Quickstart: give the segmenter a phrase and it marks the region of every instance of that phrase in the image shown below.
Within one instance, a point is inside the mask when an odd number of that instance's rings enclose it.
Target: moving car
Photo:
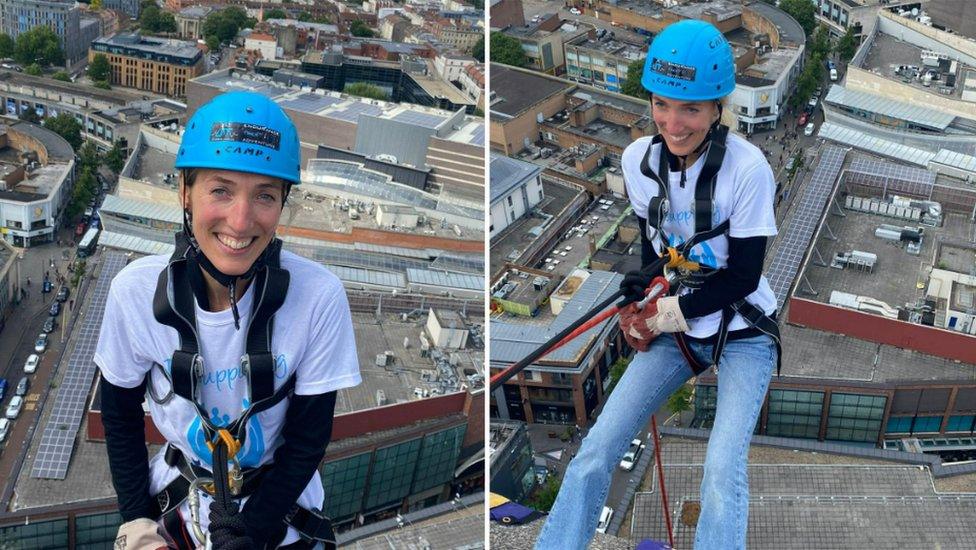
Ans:
[[[62,303],[67,300],[70,293],[68,286],[61,286],[56,296],[57,301]]]
[[[11,421],[5,418],[0,418],[0,442],[4,441],[9,432]]]
[[[804,130],[804,135],[807,136],[812,136],[815,130],[815,125],[812,121],[806,125],[806,126]]]
[[[643,449],[645,448],[640,439],[635,439],[631,441],[630,447],[619,464],[620,468],[626,471],[631,471],[638,461]]]
[[[43,282],[42,287],[42,292],[44,293],[48,293],[52,291],[53,289],[53,285],[50,280],[45,279]]]
[[[5,394],[7,387],[8,384],[6,379],[0,378],[0,400],[2,400]]]
[[[578,8],[574,7],[570,9],[570,13],[571,13],[578,16],[583,14],[582,13]]]
[[[807,106],[812,110],[816,108],[818,102],[818,98],[816,96],[812,96],[808,101]]]
[[[35,372],[39,363],[39,356],[36,354],[31,354],[27,359],[24,366],[24,373],[31,374]]]
[[[598,525],[596,531],[599,533],[606,533],[613,515],[613,509],[607,506],[604,506],[601,513]]]
[[[34,347],[35,351],[39,353],[43,353],[46,349],[48,342],[48,334],[41,334],[38,338],[36,342]]]
[[[49,310],[49,314],[52,316],[57,316],[60,312],[61,307],[61,303],[57,301],[55,301],[51,306]]]
[[[55,317],[49,317],[45,322],[42,328],[42,332],[46,334],[50,333],[54,331],[57,325]]]
[[[15,419],[20,413],[23,406],[23,398],[19,396],[14,396],[11,400],[6,410],[5,414],[6,418],[11,419]]]

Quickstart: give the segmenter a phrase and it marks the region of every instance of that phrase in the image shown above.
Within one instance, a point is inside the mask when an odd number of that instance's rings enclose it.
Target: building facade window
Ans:
[[[831,397],[827,422],[826,439],[861,442],[872,442],[878,439],[887,398],[884,396],[834,393]]]

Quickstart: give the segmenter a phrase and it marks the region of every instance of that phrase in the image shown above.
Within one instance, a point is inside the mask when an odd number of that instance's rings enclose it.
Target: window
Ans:
[[[465,431],[467,425],[461,425],[446,430],[426,435],[423,440],[423,445],[418,462],[412,493],[417,493],[451,481],[454,475],[454,469],[460,450]]]
[[[882,419],[887,398],[883,396],[836,393],[831,396],[827,426],[826,440],[835,440],[869,442],[877,440],[880,432]]]
[[[513,205],[513,199],[511,195],[510,194],[507,198],[507,202],[509,207],[512,207]]]
[[[973,423],[976,418],[972,415],[963,415],[961,416],[950,416],[946,430],[948,432],[971,432],[973,427]]]
[[[814,439],[818,438],[824,396],[823,392],[787,390],[778,390],[774,389],[769,391],[769,398],[766,435],[788,437],[809,438]]]
[[[372,453],[365,453],[335,461],[326,463],[321,470],[322,479],[325,490],[325,511],[333,520],[353,516],[360,511],[362,504]]]
[[[394,446],[378,449],[375,454],[375,461],[366,499],[366,508],[371,509],[395,503],[409,494],[421,444],[421,439],[415,439]]]

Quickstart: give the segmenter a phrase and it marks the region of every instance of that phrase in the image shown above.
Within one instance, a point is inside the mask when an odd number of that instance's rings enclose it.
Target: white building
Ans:
[[[277,51],[277,42],[275,38],[269,34],[259,33],[253,33],[246,38],[244,46],[246,50],[252,50],[260,52],[263,59],[274,60],[278,58]]]
[[[383,204],[379,204],[376,209],[376,221],[379,226],[386,227],[415,228],[418,224],[420,215],[417,210],[411,207],[407,206]]]
[[[451,310],[430,309],[426,326],[427,331],[435,347],[445,349],[463,349],[466,345],[469,334],[464,322],[459,313]]]
[[[541,181],[542,167],[492,152],[490,167],[490,221],[489,238],[492,238],[536,206],[544,197]]]
[[[436,56],[433,63],[436,71],[443,80],[451,82],[458,81],[465,72],[467,66],[477,63],[477,60],[470,56],[448,53],[441,53]]]

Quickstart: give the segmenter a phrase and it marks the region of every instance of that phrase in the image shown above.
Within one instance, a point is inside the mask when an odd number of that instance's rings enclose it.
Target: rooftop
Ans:
[[[400,120],[411,118],[426,120],[436,116],[441,123],[455,116],[454,112],[406,103],[396,103],[367,99],[322,89],[304,90],[271,81],[269,77],[228,69],[205,74],[192,81],[224,91],[243,90],[255,91],[272,99],[285,109],[321,117],[356,123],[361,115]],[[484,119],[470,116],[461,116],[455,123],[440,128],[438,137],[452,141],[477,145],[483,144]]]
[[[944,95],[956,100],[968,100],[963,94],[965,89],[964,83],[966,79],[976,75],[975,69],[959,62],[956,74],[949,73],[950,62],[946,61],[938,67],[931,67],[924,64],[921,55],[925,49],[903,40],[879,31],[871,43],[862,63],[861,68],[887,78],[933,94]],[[939,78],[932,77],[929,86],[925,86],[925,75],[930,71]],[[955,82],[952,87],[946,86],[950,75]]]
[[[700,4],[680,4],[669,8],[669,11],[674,13],[686,19],[703,19],[703,16],[707,14],[715,18],[719,23],[741,15],[742,13],[742,5],[728,0],[710,0],[709,2]]]
[[[622,0],[616,4],[620,8],[634,12],[645,17],[660,18],[663,12],[663,8],[661,4],[654,2],[647,2],[644,0]]]
[[[20,132],[29,136],[41,142],[47,151],[48,155],[49,161],[69,162],[74,160],[75,154],[70,144],[58,134],[38,124],[33,124],[4,117],[2,117],[2,124],[12,129],[16,132]]]
[[[646,46],[633,44],[619,40],[613,39],[608,40],[604,39],[591,39],[587,35],[583,35],[567,43],[567,45],[570,45],[611,55],[631,61],[639,59],[646,53]]]
[[[491,104],[491,117],[497,119],[503,119],[516,117],[545,99],[558,94],[567,92],[575,87],[575,84],[529,71],[515,69],[502,64],[492,63],[491,68],[492,87],[497,95]]]
[[[800,24],[791,16],[782,10],[772,5],[762,1],[750,2],[748,8],[757,12],[775,25],[780,34],[782,42],[789,43],[796,46],[805,44],[806,40],[806,36]]]
[[[179,17],[192,18],[204,18],[216,9],[213,6],[199,5],[194,6],[190,6],[182,9],[178,12]]]
[[[138,32],[131,34],[118,34],[108,37],[99,38],[93,41],[93,46],[98,45],[109,47],[129,48],[151,53],[189,59],[193,59],[202,55],[195,42],[173,39],[150,37],[143,37]]]
[[[530,163],[522,161],[492,152],[490,168],[490,204],[493,205],[518,187],[526,184],[537,177],[542,172],[542,168]]]
[[[331,24],[327,24],[308,22],[304,22],[293,19],[265,19],[264,22],[277,26],[293,26],[297,28],[303,28],[329,34],[338,34],[338,26]]]
[[[849,90],[840,85],[835,84],[830,86],[828,93],[824,100],[828,103],[878,114],[905,121],[937,131],[945,131],[955,119],[954,115],[925,106],[909,104],[883,96],[859,91]]]

